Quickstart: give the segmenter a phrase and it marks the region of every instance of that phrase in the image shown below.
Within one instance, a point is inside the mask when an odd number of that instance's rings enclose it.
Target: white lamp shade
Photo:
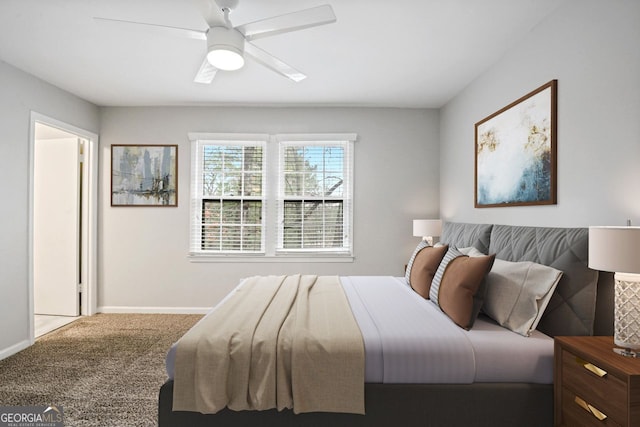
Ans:
[[[589,267],[598,270],[623,273],[631,273],[635,274],[640,273],[640,227],[619,226],[621,227],[589,227]]]
[[[438,219],[437,220],[431,219],[419,219],[417,220],[413,220],[413,236],[420,237],[432,237],[441,235],[442,227],[442,221]]]

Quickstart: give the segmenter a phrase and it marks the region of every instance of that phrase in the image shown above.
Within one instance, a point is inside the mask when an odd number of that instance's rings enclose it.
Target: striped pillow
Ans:
[[[409,274],[409,284],[413,290],[426,299],[429,299],[430,289],[433,278],[442,260],[448,249],[448,245],[442,245],[433,247],[427,246],[420,250],[413,259],[412,265]]]
[[[414,250],[414,251],[407,265],[405,272],[405,277],[406,283],[410,285],[410,275],[413,265],[413,264],[418,253],[423,249],[430,246],[428,242],[424,240],[421,240],[421,241]]]
[[[461,253],[458,249],[450,247],[439,266],[431,285],[430,292],[430,299],[458,325],[466,330],[470,329],[475,320],[474,297],[487,273],[491,270],[496,255],[474,257],[470,257]]]

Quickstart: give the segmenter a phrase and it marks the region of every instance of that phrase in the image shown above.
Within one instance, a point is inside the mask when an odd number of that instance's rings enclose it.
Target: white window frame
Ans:
[[[352,256],[353,240],[352,236],[353,228],[353,147],[356,136],[355,134],[277,134],[279,158],[278,167],[278,194],[277,199],[278,213],[276,253],[280,255],[313,254],[313,255],[330,254],[334,256]],[[291,146],[336,146],[344,148],[343,171],[343,196],[335,199],[343,201],[343,239],[344,243],[341,248],[284,248],[284,201],[300,199],[310,200],[314,199],[321,200],[331,200],[333,197],[319,197],[315,198],[297,197],[289,197],[284,195],[284,149]]]
[[[187,134],[191,144],[191,197],[189,258],[190,262],[354,262],[353,252],[353,190],[354,172],[353,165],[354,143],[357,139],[357,134],[353,133],[279,134],[275,135],[261,134],[210,133],[194,132]],[[279,142],[319,142],[330,143],[347,142],[349,153],[345,161],[349,174],[344,190],[349,196],[348,208],[344,208],[345,230],[348,228],[349,247],[343,250],[292,251],[288,250],[282,251],[277,249],[280,224],[279,219],[278,198],[280,181]],[[236,252],[228,253],[198,250],[195,242],[201,242],[202,183],[201,152],[198,148],[202,143],[239,142],[244,141],[265,141],[263,172],[263,202],[262,233],[264,253],[251,252],[243,253]]]
[[[191,142],[191,195],[190,228],[190,257],[213,256],[247,256],[264,254],[265,242],[265,204],[267,199],[265,185],[266,179],[266,156],[267,142],[270,136],[263,134],[216,134],[190,133],[189,138]],[[263,185],[261,199],[262,203],[261,240],[261,251],[214,251],[201,249],[202,235],[202,213],[205,199],[211,199],[203,194],[202,170],[203,152],[207,145],[221,145],[251,146],[259,145],[263,147],[262,181]],[[222,199],[259,200],[254,198],[237,197],[229,196]]]

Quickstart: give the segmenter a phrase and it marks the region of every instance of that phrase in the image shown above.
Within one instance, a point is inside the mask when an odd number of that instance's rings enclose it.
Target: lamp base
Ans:
[[[617,348],[617,347],[612,350],[617,354],[627,357],[636,358],[640,357],[640,352],[638,352],[634,350],[626,348]]]
[[[640,275],[636,274],[620,273],[615,273],[614,277],[615,285],[614,329],[614,342],[616,346],[622,347],[621,352],[630,353],[640,350]]]

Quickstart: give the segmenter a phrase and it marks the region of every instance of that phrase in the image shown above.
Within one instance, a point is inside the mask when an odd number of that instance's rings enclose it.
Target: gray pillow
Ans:
[[[524,336],[529,336],[536,328],[563,273],[557,269],[528,261],[522,262],[512,262],[496,259],[491,270],[487,276],[487,287],[484,300],[483,311],[500,325]]]

